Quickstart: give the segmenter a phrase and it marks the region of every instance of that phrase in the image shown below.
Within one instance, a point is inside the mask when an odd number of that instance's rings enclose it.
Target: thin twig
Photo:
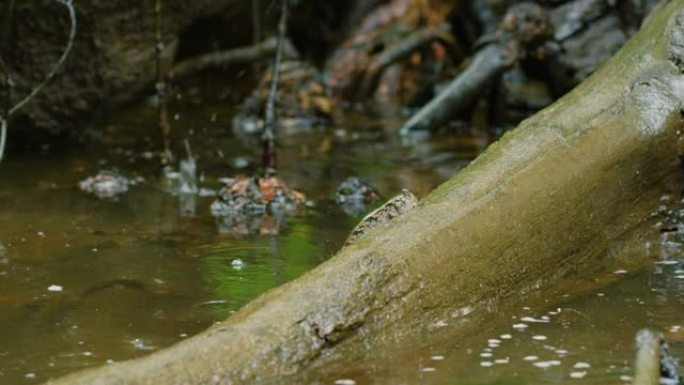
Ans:
[[[288,7],[287,0],[282,0],[281,14],[278,29],[278,45],[276,51],[276,56],[273,70],[272,81],[266,106],[264,132],[262,136],[262,142],[264,147],[263,160],[264,172],[267,174],[275,173],[277,166],[277,159],[275,149],[275,124],[276,118],[275,107],[277,100],[277,94],[280,70],[287,30]]]
[[[68,9],[71,25],[67,44],[62,54],[56,64],[41,83],[36,87],[23,99],[10,109],[7,116],[9,117],[23,107],[33,99],[56,74],[64,64],[72,49],[74,44],[77,28],[77,24],[76,13],[71,0],[55,0],[56,2],[64,5]]]
[[[168,117],[166,95],[166,81],[164,72],[162,66],[162,55],[164,48],[162,18],[162,0],[156,0],[154,9],[155,13],[155,50],[156,88],[158,103],[158,122],[159,128],[162,134],[163,142],[162,164],[167,165],[171,164],[173,157],[171,150],[171,142],[170,135],[171,129]]]

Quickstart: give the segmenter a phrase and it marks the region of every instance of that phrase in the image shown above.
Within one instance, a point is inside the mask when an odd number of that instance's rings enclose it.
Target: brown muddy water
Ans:
[[[209,213],[210,197],[198,197],[195,215],[181,212],[178,199],[164,191],[157,160],[152,157],[160,141],[155,135],[155,107],[137,104],[100,123],[96,138],[69,150],[56,148],[30,154],[10,153],[0,168],[0,384],[35,384],[72,371],[148,354],[190,336],[221,320],[261,293],[295,278],[333,255],[362,215],[350,216],[330,202],[336,186],[348,176],[358,176],[374,185],[387,199],[407,187],[420,197],[464,167],[488,142],[477,135],[441,136],[408,142],[398,140],[386,127],[397,127],[397,121],[361,117],[357,112],[336,125],[281,139],[280,177],[305,193],[316,206],[281,223],[279,235],[221,235]],[[433,341],[414,353],[408,345],[402,362],[387,362],[384,376],[373,376],[374,371],[350,371],[348,378],[320,378],[321,383],[357,384],[617,384],[630,382],[633,338],[637,330],[647,326],[668,333],[675,356],[684,356],[684,261],[684,239],[673,237],[661,245],[644,245],[640,256],[659,260],[663,246],[668,250],[668,263],[654,263],[651,269],[638,272],[616,272],[618,282],[578,298],[556,301],[554,307],[536,303],[521,307],[512,319],[499,319],[465,341]],[[234,137],[230,129],[233,110],[222,103],[188,103],[172,108],[176,143],[187,138],[198,159],[202,188],[218,189],[218,178],[255,172],[260,155],[251,141]],[[76,189],[77,182],[101,170],[114,168],[141,181],[119,200],[99,200]]]

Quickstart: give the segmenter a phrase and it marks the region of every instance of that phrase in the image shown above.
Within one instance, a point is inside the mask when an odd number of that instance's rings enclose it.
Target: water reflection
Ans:
[[[357,176],[372,183],[387,198],[407,188],[421,196],[461,169],[478,149],[456,138],[442,137],[409,148],[381,133],[360,130],[358,134],[341,137],[334,134],[334,128],[297,138],[282,138],[279,176],[293,187],[305,192],[316,205],[297,215],[279,218],[276,224],[281,235],[247,235],[240,237],[218,231],[208,209],[213,197],[201,191],[219,190],[221,177],[257,172],[254,163],[232,162],[227,159],[259,159],[258,148],[249,148],[233,138],[218,119],[204,125],[215,112],[212,108],[184,112],[174,124],[178,144],[187,138],[192,143],[196,173],[191,179],[200,193],[170,195],[161,176],[154,138],[143,133],[155,126],[153,110],[138,105],[107,122],[100,144],[36,155],[12,154],[0,167],[0,370],[0,384],[36,383],[77,369],[135,357],[170,345],[207,327],[265,291],[293,279],[333,255],[364,213],[351,218],[332,202],[336,186],[349,176]],[[117,170],[128,179],[140,181],[116,200],[101,200],[78,191],[77,183],[104,168]],[[355,122],[360,127],[370,126],[366,117]],[[223,106],[222,116],[230,116]]]

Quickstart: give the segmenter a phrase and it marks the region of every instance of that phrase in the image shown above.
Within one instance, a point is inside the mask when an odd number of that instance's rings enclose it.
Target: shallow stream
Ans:
[[[373,184],[386,199],[407,188],[421,197],[464,167],[489,141],[478,135],[441,136],[410,142],[399,141],[387,128],[397,123],[352,112],[337,125],[283,138],[280,143],[280,176],[292,186],[306,193],[315,206],[278,224],[280,235],[237,235],[220,233],[209,213],[210,197],[198,197],[194,214],[179,210],[179,199],[164,190],[155,150],[160,141],[155,135],[155,108],[149,104],[131,106],[100,122],[94,138],[86,139],[84,144],[29,153],[10,152],[0,169],[0,384],[33,384],[82,368],[144,355],[194,334],[225,317],[265,291],[293,279],[332,256],[364,213],[348,216],[331,201],[335,187],[348,176],[358,176]],[[466,341],[435,341],[403,362],[387,364],[401,367],[392,375],[379,377],[351,371],[355,378],[328,378],[323,382],[395,384],[617,384],[630,382],[633,334],[646,325],[668,333],[674,353],[684,358],[684,267],[674,262],[639,272],[617,272],[625,277],[609,287],[551,306],[522,307],[514,319],[497,321]],[[230,129],[233,111],[230,100],[192,103],[193,92],[188,92],[190,102],[174,109],[173,129],[177,143],[186,138],[197,157],[202,187],[216,190],[219,178],[258,170],[259,149],[252,141],[234,137]],[[104,169],[114,169],[140,182],[118,200],[99,200],[76,189],[77,182]],[[676,241],[670,259],[684,258]],[[650,259],[659,260],[659,252],[644,248]]]

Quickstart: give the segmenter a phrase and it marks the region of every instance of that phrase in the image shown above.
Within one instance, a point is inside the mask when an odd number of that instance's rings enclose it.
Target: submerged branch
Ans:
[[[264,132],[262,136],[263,152],[263,165],[265,174],[270,174],[275,172],[277,168],[277,160],[275,144],[276,137],[275,134],[276,108],[278,86],[280,71],[287,31],[288,5],[288,0],[281,0],[282,3],[281,14],[278,27],[278,38],[275,61],[273,67],[272,81],[266,106]]]
[[[278,45],[278,38],[270,38],[250,46],[214,52],[185,60],[173,66],[171,70],[171,74],[175,79],[182,78],[187,76],[207,69],[257,61],[272,57],[276,53]],[[293,45],[287,39],[284,43],[284,51],[283,55],[287,58],[294,58],[298,56]]]
[[[39,93],[56,74],[64,64],[72,49],[74,44],[77,28],[77,20],[75,10],[72,3],[72,0],[54,0],[57,2],[64,5],[67,9],[69,13],[70,21],[71,25],[67,44],[62,54],[55,65],[42,82],[31,91],[28,95],[9,110],[8,116],[10,116],[26,105],[28,103]]]

